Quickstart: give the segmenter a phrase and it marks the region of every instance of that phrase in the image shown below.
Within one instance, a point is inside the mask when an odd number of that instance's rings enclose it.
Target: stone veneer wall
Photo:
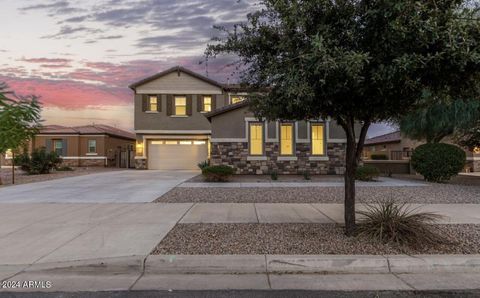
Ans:
[[[103,159],[63,159],[61,164],[62,166],[77,167],[87,167],[91,166],[96,167],[105,166],[105,160]]]
[[[346,144],[342,143],[327,143],[327,155],[329,159],[328,161],[309,160],[310,152],[310,143],[297,143],[295,147],[297,160],[277,160],[279,153],[279,144],[270,142],[265,143],[265,155],[268,160],[247,160],[248,155],[248,143],[237,142],[233,143],[211,143],[211,156],[210,161],[211,165],[228,165],[233,166],[237,174],[268,174],[274,170],[279,174],[301,174],[307,171],[311,174],[343,174],[345,167],[345,152]]]
[[[146,158],[138,157],[136,157],[135,160],[135,169],[144,170],[148,169],[147,168],[147,162]]]

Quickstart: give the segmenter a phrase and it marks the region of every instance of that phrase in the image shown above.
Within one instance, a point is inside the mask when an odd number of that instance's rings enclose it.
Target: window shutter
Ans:
[[[192,114],[192,95],[187,95],[186,98],[186,114],[189,116],[193,115]]]
[[[67,139],[62,139],[62,156],[67,156]]]
[[[52,140],[50,139],[46,139],[45,143],[45,147],[48,154],[49,153],[52,151]]]
[[[197,95],[197,112],[202,112],[203,110],[203,95]]]
[[[157,95],[157,111],[160,112],[162,111],[162,97],[161,95]]]
[[[214,111],[216,108],[217,95],[212,95],[212,104],[211,102],[212,106],[211,110]]]
[[[172,115],[173,101],[173,96],[170,94],[168,94],[167,97],[167,116],[168,116]]]
[[[142,94],[142,111],[144,112],[148,110],[148,95],[144,94],[143,96]]]

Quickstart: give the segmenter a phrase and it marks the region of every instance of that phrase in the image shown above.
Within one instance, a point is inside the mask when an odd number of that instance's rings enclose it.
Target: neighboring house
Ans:
[[[197,169],[197,163],[209,159],[212,165],[224,164],[234,167],[237,174],[266,174],[274,170],[282,174],[296,174],[308,171],[312,174],[342,174],[344,170],[344,161],[346,141],[343,129],[333,121],[281,121],[269,122],[256,120],[245,99],[249,91],[237,85],[224,85],[182,67],[175,67],[130,85],[135,94],[135,130],[137,137],[137,145],[136,168],[141,169]]]
[[[365,140],[364,153],[363,155],[365,160],[369,160],[372,154],[385,154],[389,160],[409,160],[412,152],[414,149],[425,142],[417,141],[413,140],[401,135],[400,131],[397,131],[390,133]],[[465,150],[467,158],[466,171],[471,171],[480,172],[480,148],[471,151],[469,150]]]
[[[33,148],[38,148],[45,147],[47,151],[55,151],[62,159],[62,164],[74,167],[83,166],[100,166],[123,167],[133,167],[133,158],[128,158],[134,156],[135,136],[131,133],[106,125],[91,125],[72,127],[68,127],[56,125],[50,125],[42,127],[29,144],[28,149],[30,153]],[[9,152],[5,158],[5,165],[11,164],[11,153]]]

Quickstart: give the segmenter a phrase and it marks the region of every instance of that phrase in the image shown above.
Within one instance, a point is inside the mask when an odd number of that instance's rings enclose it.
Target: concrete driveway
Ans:
[[[198,174],[198,171],[145,171],[127,170],[125,171],[116,171],[65,178],[47,181],[0,188],[0,203],[126,203],[151,202],[165,193],[177,185]]]

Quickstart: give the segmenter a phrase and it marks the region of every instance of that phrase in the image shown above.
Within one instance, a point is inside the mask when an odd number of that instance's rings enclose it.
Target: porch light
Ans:
[[[138,141],[136,144],[136,154],[137,156],[142,155],[143,155],[144,146],[143,141]]]

